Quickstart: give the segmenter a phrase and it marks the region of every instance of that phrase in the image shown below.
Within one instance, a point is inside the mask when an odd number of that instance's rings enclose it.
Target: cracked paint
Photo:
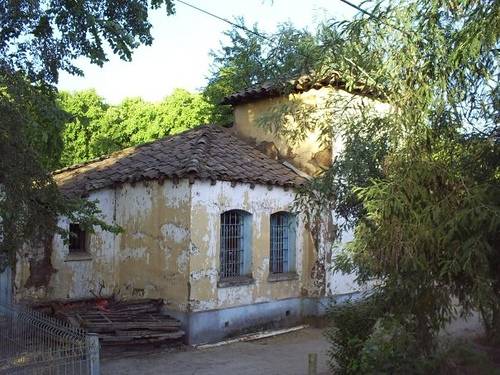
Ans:
[[[296,246],[296,269],[298,275],[297,279],[274,282],[268,282],[269,265],[270,215],[278,211],[289,211],[294,198],[294,191],[276,187],[270,190],[265,186],[258,185],[253,188],[248,184],[238,184],[233,186],[228,182],[218,182],[214,185],[201,181],[195,181],[192,187],[191,230],[191,240],[198,252],[190,256],[190,274],[192,311],[202,311],[208,309],[223,308],[287,298],[300,297],[302,288],[309,288],[310,257],[314,256],[311,238],[299,217]],[[220,214],[230,209],[242,209],[252,214],[252,272],[253,282],[249,285],[222,288],[218,286]]]
[[[69,254],[68,246],[58,234],[53,238],[51,260],[55,271],[52,275],[48,284],[38,288],[29,288],[25,286],[30,274],[29,265],[26,257],[20,256],[17,263],[16,284],[16,298],[45,299],[88,298],[96,295],[107,296],[116,294],[123,298],[143,297],[148,298],[164,298],[170,307],[181,310],[186,309],[188,305],[188,275],[190,244],[190,186],[187,180],[176,184],[166,180],[163,184],[153,182],[146,184],[124,184],[113,189],[105,189],[91,193],[88,199],[97,200],[104,220],[122,227],[124,232],[117,235],[96,229],[95,233],[90,234],[88,254]],[[69,222],[62,217],[58,224],[64,228],[69,226]]]

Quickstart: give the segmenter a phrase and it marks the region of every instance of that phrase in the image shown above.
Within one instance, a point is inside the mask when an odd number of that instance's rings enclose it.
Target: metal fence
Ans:
[[[77,374],[99,375],[99,344],[97,336],[85,334],[85,332],[70,325],[39,313],[16,306],[0,305],[0,374],[38,374],[42,375]]]

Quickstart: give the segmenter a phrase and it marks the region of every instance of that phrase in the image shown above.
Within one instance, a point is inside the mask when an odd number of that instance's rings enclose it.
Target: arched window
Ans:
[[[287,212],[278,212],[271,215],[270,221],[271,225],[270,242],[270,273],[281,273],[294,272],[295,270],[295,217],[291,214]]]
[[[221,214],[220,258],[220,279],[228,279],[251,274],[251,214],[241,210],[230,210]]]

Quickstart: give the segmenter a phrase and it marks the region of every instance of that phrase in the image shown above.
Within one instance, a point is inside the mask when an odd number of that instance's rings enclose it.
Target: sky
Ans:
[[[131,63],[123,61],[109,53],[109,61],[101,68],[82,59],[76,61],[76,65],[83,69],[85,77],[74,77],[64,72],[61,73],[58,86],[60,90],[73,91],[93,88],[110,104],[117,104],[127,97],[141,97],[149,101],[160,101],[176,88],[184,88],[190,91],[199,91],[206,83],[206,79],[209,73],[211,59],[209,52],[220,48],[220,42],[224,39],[223,32],[231,28],[227,23],[207,15],[180,3],[176,3],[176,14],[168,17],[164,8],[151,12],[150,19],[154,40],[152,46],[142,46],[135,50]],[[259,28],[265,32],[273,32],[278,24],[289,21],[299,28],[306,28],[314,32],[314,26],[322,20],[331,18],[342,19],[350,18],[355,14],[355,10],[337,0],[184,0],[189,3],[224,18],[232,20],[239,16],[243,16],[247,25],[258,24]]]

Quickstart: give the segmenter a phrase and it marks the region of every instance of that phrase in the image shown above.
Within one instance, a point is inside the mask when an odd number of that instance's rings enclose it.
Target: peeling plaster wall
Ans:
[[[167,180],[163,184],[153,181],[146,183],[124,184],[115,188],[93,192],[88,199],[98,201],[105,221],[120,225],[125,232],[117,235],[96,228],[96,233],[90,235],[89,254],[69,254],[68,246],[58,235],[53,238],[51,262],[55,270],[46,286],[38,288],[24,288],[31,273],[26,254],[19,254],[16,277],[16,298],[33,300],[79,298],[116,294],[123,298],[165,298],[169,311],[188,312],[200,312],[282,300],[323,296],[325,280],[329,291],[334,294],[353,292],[351,275],[339,275],[328,272],[319,278],[314,270],[318,262],[318,255],[311,236],[300,216],[297,223],[296,258],[296,279],[268,282],[269,268],[270,214],[280,211],[289,211],[295,192],[278,187],[255,186],[252,190],[249,184],[237,184],[233,186],[228,182],[211,183],[197,180],[191,186],[186,179],[175,184]],[[228,287],[218,287],[220,232],[220,213],[231,209],[242,209],[252,214],[252,284]],[[58,225],[68,228],[69,222],[62,217]],[[321,247],[320,258],[328,251]]]
[[[185,311],[187,307],[188,285],[190,214],[190,185],[185,179],[177,184],[167,181],[160,185],[156,180],[146,183],[124,184],[114,189],[106,189],[91,193],[88,200],[98,200],[104,221],[111,223],[115,223],[122,227],[124,232],[117,235],[96,228],[96,232],[89,235],[89,254],[69,254],[68,245],[64,243],[61,237],[56,234],[52,242],[52,265],[55,270],[47,286],[39,288],[24,288],[30,274],[29,263],[27,259],[28,250],[18,257],[16,279],[16,299],[47,299],[83,298],[98,295],[108,296],[114,293],[126,298],[165,298],[170,309]],[[60,227],[67,228],[70,224],[63,217],[59,222]]]
[[[291,94],[288,98],[284,97],[268,98],[255,101],[248,103],[239,104],[234,106],[234,122],[233,131],[243,138],[251,142],[255,141],[257,146],[264,143],[269,142],[274,143],[281,158],[286,159],[303,171],[312,175],[316,174],[320,169],[318,162],[314,160],[315,156],[324,149],[319,143],[320,130],[307,133],[303,141],[293,144],[283,137],[266,130],[258,125],[258,120],[260,116],[270,111],[274,108],[295,98],[299,98],[308,104],[316,103],[321,97],[326,98],[332,90],[327,88],[323,88],[319,90],[310,90],[301,94]],[[331,160],[331,151],[327,153],[326,160],[320,163],[323,167],[327,166]]]
[[[331,87],[323,87],[319,89],[312,89],[302,93],[291,94],[287,97],[276,97],[257,100],[247,103],[234,105],[234,122],[233,131],[242,138],[253,143],[267,154],[273,157],[277,154],[282,159],[286,159],[301,170],[311,175],[316,175],[331,164],[334,156],[343,151],[343,141],[335,131],[335,123],[358,115],[360,106],[368,106],[378,113],[387,112],[390,108],[387,104],[373,100],[368,97],[360,95],[354,95],[346,91]],[[317,111],[305,116],[327,124],[331,121],[332,131],[330,145],[320,143],[320,129],[306,131],[304,138],[296,142],[292,142],[282,135],[278,135],[258,125],[261,116],[279,111],[280,106],[292,103],[312,108],[316,107]],[[288,126],[290,130],[303,125],[297,123],[292,116],[287,115]],[[335,118],[332,119],[321,115],[329,113]]]
[[[182,180],[176,185],[167,179],[162,185],[155,181],[145,184],[139,183],[133,186],[126,184],[117,189],[117,201],[116,212],[117,222],[125,231],[117,237],[117,262],[119,263],[117,279],[117,289],[121,296],[135,298],[166,298],[167,308],[184,312],[187,308],[189,254],[190,244],[189,238],[190,224],[190,186],[187,180]]]
[[[320,89],[312,89],[303,93],[291,94],[287,97],[279,97],[256,100],[249,103],[234,105],[234,122],[233,131],[239,136],[255,144],[257,148],[263,148],[266,154],[274,153],[282,159],[286,159],[301,170],[311,175],[316,175],[324,168],[328,167],[335,157],[343,152],[344,144],[340,134],[335,134],[335,121],[340,121],[358,115],[360,106],[367,106],[377,113],[386,113],[391,109],[387,104],[359,95],[354,95],[343,90],[330,87],[324,87]],[[342,112],[342,117],[332,120],[332,139],[330,147],[322,146],[319,141],[319,130],[308,132],[302,141],[294,143],[259,126],[259,118],[266,113],[271,113],[277,110],[279,106],[294,101],[319,107],[332,106],[343,109],[347,104],[347,110]],[[332,295],[352,293],[358,291],[360,287],[354,282],[355,274],[334,273],[332,269],[334,257],[338,250],[351,240],[353,235],[352,231],[344,233],[341,241],[334,243],[329,236],[330,227],[327,220],[322,224],[317,243],[317,256],[310,259],[309,269],[313,269],[314,277],[309,279],[308,292]],[[292,121],[292,128],[299,125]],[[319,290],[324,287],[324,291]]]
[[[296,260],[297,279],[274,282],[268,282],[269,264],[270,214],[279,211],[289,211],[294,197],[294,192],[275,187],[271,190],[264,186],[257,186],[252,190],[249,184],[238,184],[233,187],[227,182],[217,182],[214,186],[208,182],[196,181],[192,186],[191,237],[192,242],[190,260],[190,303],[191,311],[200,311],[225,308],[296,297],[307,295],[307,289],[310,285],[310,272],[314,251],[309,233],[305,230],[303,221],[299,218],[297,227]],[[242,209],[252,214],[252,268],[253,284],[227,287],[217,287],[220,251],[220,214],[230,209]]]
[[[88,244],[90,251],[87,256],[70,256],[68,244],[65,244],[61,236],[55,235],[52,241],[51,263],[54,269],[48,285],[37,288],[24,288],[30,274],[30,268],[28,258],[37,254],[36,249],[25,247],[18,256],[15,286],[17,299],[33,299],[37,300],[50,299],[78,298],[91,297],[93,293],[106,295],[111,293],[115,284],[114,276],[115,272],[115,235],[111,233],[96,228],[94,234],[90,235]],[[104,190],[91,193],[89,200],[98,201],[101,212],[101,218],[107,222],[113,222],[114,206],[114,192],[110,190]],[[60,218],[57,225],[62,228],[69,228],[69,221],[65,218]]]

